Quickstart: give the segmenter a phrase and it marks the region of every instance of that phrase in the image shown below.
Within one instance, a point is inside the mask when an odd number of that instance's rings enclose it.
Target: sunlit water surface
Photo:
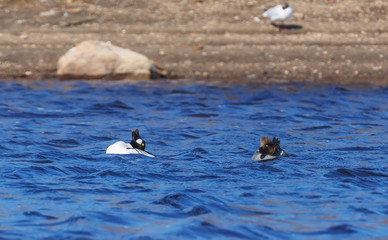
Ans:
[[[193,238],[214,239],[223,238],[248,239],[285,238],[289,239],[384,238],[388,236],[388,100],[388,87],[351,88],[297,85],[265,86],[252,84],[244,85],[179,84],[168,82],[107,83],[74,81],[70,82],[46,81],[25,83],[6,81],[0,83],[0,239],[56,238],[85,239],[170,239]],[[106,148],[116,140],[131,141],[131,129],[139,128],[141,137],[147,141],[146,150],[158,156],[154,158],[137,155],[105,155]],[[249,160],[263,136],[277,136],[290,157],[263,163]]]

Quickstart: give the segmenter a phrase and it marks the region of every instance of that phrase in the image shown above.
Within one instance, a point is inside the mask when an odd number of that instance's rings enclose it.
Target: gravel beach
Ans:
[[[289,82],[311,82],[327,84],[365,84],[388,85],[388,1],[344,0],[332,0],[288,1],[294,11],[294,18],[284,22],[284,29],[279,31],[261,16],[262,12],[282,1],[248,0],[127,0],[0,0],[0,79],[51,79],[56,78],[57,59],[76,44],[84,40],[92,39],[108,41],[118,46],[131,49],[147,56],[159,66],[168,71],[168,78],[181,79],[221,80],[234,82],[249,81],[268,83]]]

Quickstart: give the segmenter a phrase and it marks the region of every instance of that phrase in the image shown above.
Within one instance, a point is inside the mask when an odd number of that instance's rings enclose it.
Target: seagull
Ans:
[[[282,4],[284,5],[278,5],[269,9],[262,14],[263,17],[269,18],[272,24],[280,29],[280,25],[276,22],[282,22],[292,17],[293,11],[289,4],[287,3]]]

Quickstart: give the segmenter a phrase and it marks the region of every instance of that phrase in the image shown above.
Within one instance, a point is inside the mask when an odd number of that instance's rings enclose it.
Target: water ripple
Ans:
[[[326,239],[340,238],[365,239],[386,237],[388,168],[386,157],[388,153],[388,108],[386,103],[388,88],[378,87],[362,88],[319,86],[297,84],[266,86],[253,83],[245,86],[187,85],[168,82],[72,81],[0,82],[0,194],[0,239],[27,239],[32,237],[40,239],[177,239],[193,238],[206,239]],[[158,157],[153,158],[137,155],[105,155],[107,145],[119,140],[131,141],[131,130],[136,128],[147,143],[147,150]],[[256,162],[249,160],[263,136],[278,137],[290,157],[268,162]]]

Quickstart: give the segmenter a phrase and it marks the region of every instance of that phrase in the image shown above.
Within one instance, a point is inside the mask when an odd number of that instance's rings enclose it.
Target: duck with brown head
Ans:
[[[280,147],[280,142],[278,138],[274,137],[273,137],[272,141],[269,137],[262,137],[260,140],[260,146],[258,150],[253,154],[252,159],[252,160],[257,161],[265,161],[274,160],[280,157],[284,156],[288,156],[286,152],[282,149]]]

